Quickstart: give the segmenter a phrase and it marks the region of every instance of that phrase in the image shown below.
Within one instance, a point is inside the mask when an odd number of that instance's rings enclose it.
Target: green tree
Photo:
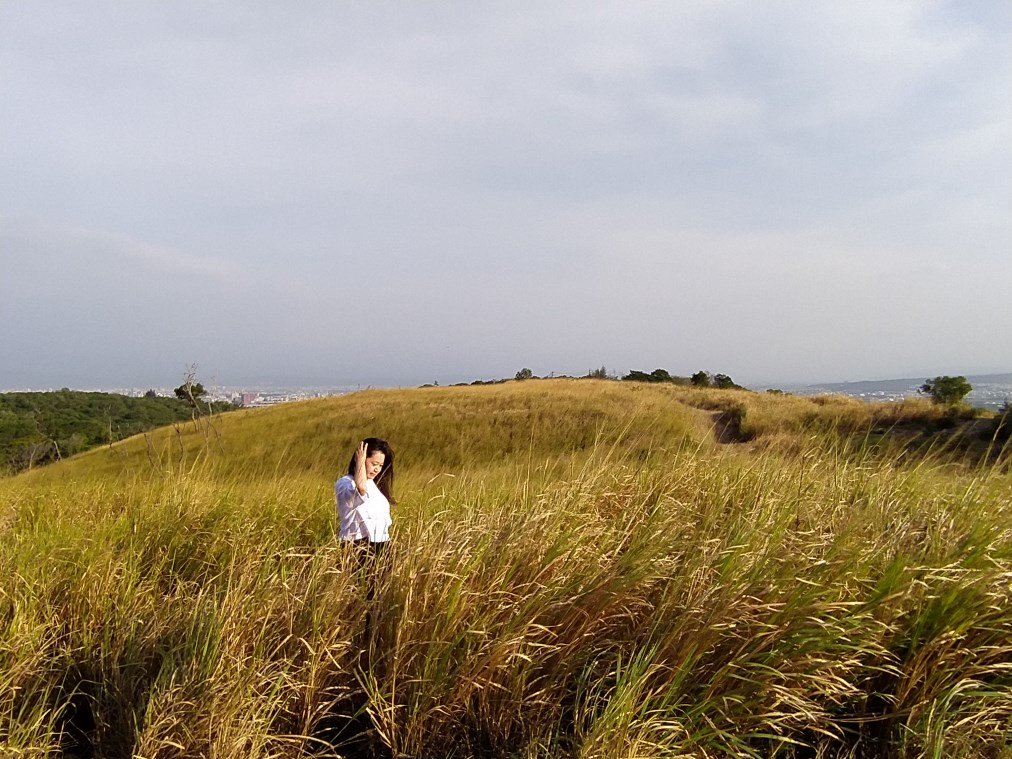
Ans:
[[[180,401],[185,401],[190,404],[208,394],[199,383],[184,383],[177,388],[173,392]]]
[[[740,387],[726,374],[719,373],[713,376],[713,386],[722,389],[739,389]]]
[[[967,380],[965,376],[940,376],[928,380],[919,388],[919,392],[930,397],[934,403],[951,406],[958,404],[972,390],[972,386]]]
[[[653,383],[669,383],[683,385],[688,383],[688,379],[684,377],[671,375],[666,369],[658,368],[649,373],[638,370],[630,370],[628,374],[621,378],[625,381],[633,381]]]
[[[534,377],[533,373],[531,369],[525,367],[516,373],[515,378],[517,380],[526,380],[531,379]]]
[[[711,383],[710,376],[706,371],[700,370],[692,375],[690,379],[692,385],[699,387],[709,387]]]
[[[200,382],[194,382],[189,379],[181,385],[173,390],[176,397],[190,405],[191,407],[196,408],[200,399],[206,394],[206,390]]]

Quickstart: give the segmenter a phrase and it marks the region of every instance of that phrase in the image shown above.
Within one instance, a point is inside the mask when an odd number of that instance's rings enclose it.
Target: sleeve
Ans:
[[[359,493],[354,481],[351,477],[346,476],[339,479],[336,484],[336,489],[338,496],[348,499],[352,507],[369,498],[369,492],[368,487],[365,496]]]
[[[366,503],[369,498],[369,491],[364,497],[359,493],[353,479],[349,477],[341,477],[335,484],[335,491],[338,515],[341,522],[341,529],[359,530],[369,536],[373,533],[370,529],[367,510],[359,511],[359,507]]]
[[[368,488],[364,496],[358,492],[354,482],[350,477],[343,477],[337,481],[335,490],[339,507],[343,507],[349,511],[353,510],[369,499],[369,493]]]

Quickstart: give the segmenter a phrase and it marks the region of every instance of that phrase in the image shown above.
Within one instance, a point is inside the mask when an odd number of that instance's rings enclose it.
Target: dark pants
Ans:
[[[385,542],[373,542],[366,538],[351,541],[356,559],[356,568],[358,572],[367,571],[372,575],[375,569],[374,565],[381,555],[386,544]]]
[[[376,579],[378,571],[377,563],[387,542],[373,542],[366,538],[351,541],[356,561],[356,574],[363,578],[367,586],[366,600],[370,606],[375,594]],[[367,621],[370,616],[367,612]]]

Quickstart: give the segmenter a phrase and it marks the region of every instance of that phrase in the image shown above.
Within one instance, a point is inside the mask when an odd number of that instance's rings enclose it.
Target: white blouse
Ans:
[[[389,538],[388,532],[391,522],[389,501],[378,488],[372,479],[367,480],[365,496],[358,493],[353,477],[346,475],[335,482],[335,493],[340,524],[340,538],[344,540],[368,539],[372,542],[386,542]]]

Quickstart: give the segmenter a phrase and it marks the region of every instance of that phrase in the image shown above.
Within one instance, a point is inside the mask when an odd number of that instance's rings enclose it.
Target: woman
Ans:
[[[368,548],[371,555],[378,555],[389,538],[388,531],[391,523],[390,506],[396,503],[393,495],[394,477],[394,455],[388,443],[382,439],[370,437],[360,443],[349,464],[348,474],[335,481],[335,491],[340,525],[339,532],[340,538]]]

